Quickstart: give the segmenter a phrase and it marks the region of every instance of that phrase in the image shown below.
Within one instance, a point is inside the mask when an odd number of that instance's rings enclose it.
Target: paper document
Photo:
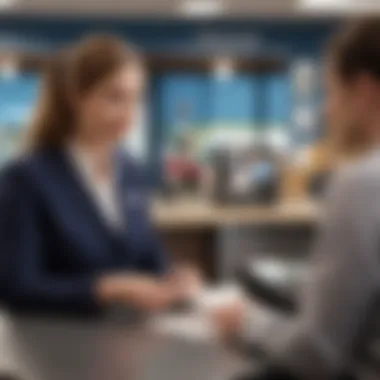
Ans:
[[[218,287],[210,287],[206,288],[194,298],[189,311],[185,312],[163,315],[155,318],[152,322],[152,326],[154,330],[160,333],[169,334],[174,336],[197,341],[212,341],[218,338],[217,328],[213,322],[212,317],[212,311],[221,307],[231,305],[235,302],[242,300],[243,294],[239,287],[232,285],[226,285]]]

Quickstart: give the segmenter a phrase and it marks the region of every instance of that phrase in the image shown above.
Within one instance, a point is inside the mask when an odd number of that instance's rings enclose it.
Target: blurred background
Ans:
[[[204,269],[210,277],[228,276],[240,254],[254,254],[287,257],[305,254],[319,216],[319,201],[332,165],[323,113],[323,61],[326,41],[343,20],[360,12],[366,13],[380,7],[374,1],[328,0],[107,0],[0,0],[0,166],[17,153],[22,135],[30,120],[39,90],[41,73],[50,53],[86,35],[93,33],[112,33],[129,40],[145,53],[149,72],[149,88],[141,117],[125,146],[147,163],[154,192],[153,216],[174,256],[194,261]]]

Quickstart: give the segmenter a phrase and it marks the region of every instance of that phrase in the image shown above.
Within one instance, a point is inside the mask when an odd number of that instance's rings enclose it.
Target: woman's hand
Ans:
[[[102,278],[97,285],[97,295],[99,300],[103,303],[109,304],[114,303],[120,303],[132,306],[140,310],[148,312],[158,312],[170,307],[179,300],[180,296],[177,289],[173,289],[167,281],[153,278],[148,276],[136,275],[113,275]]]

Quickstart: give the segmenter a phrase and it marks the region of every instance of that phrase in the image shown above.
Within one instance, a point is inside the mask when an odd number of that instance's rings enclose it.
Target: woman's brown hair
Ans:
[[[140,55],[130,46],[121,39],[110,36],[93,36],[85,39],[68,49],[61,51],[54,56],[47,65],[41,90],[41,94],[34,119],[28,133],[26,143],[28,150],[50,147],[61,146],[71,135],[75,126],[75,112],[72,99],[73,96],[84,96],[94,89],[100,81],[125,65],[131,63],[142,63]]]

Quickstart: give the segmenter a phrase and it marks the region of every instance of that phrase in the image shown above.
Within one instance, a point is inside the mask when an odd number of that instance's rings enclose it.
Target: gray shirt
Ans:
[[[359,333],[367,321],[368,314],[378,295],[380,282],[380,151],[375,151],[353,164],[346,165],[335,174],[327,197],[323,220],[312,258],[310,275],[302,295],[301,304],[301,311],[296,321],[279,321],[268,316],[268,323],[273,325],[268,329],[272,337],[277,337],[282,334],[283,340],[276,339],[276,357],[279,362],[290,368],[305,379],[326,380],[352,360],[353,346]]]

